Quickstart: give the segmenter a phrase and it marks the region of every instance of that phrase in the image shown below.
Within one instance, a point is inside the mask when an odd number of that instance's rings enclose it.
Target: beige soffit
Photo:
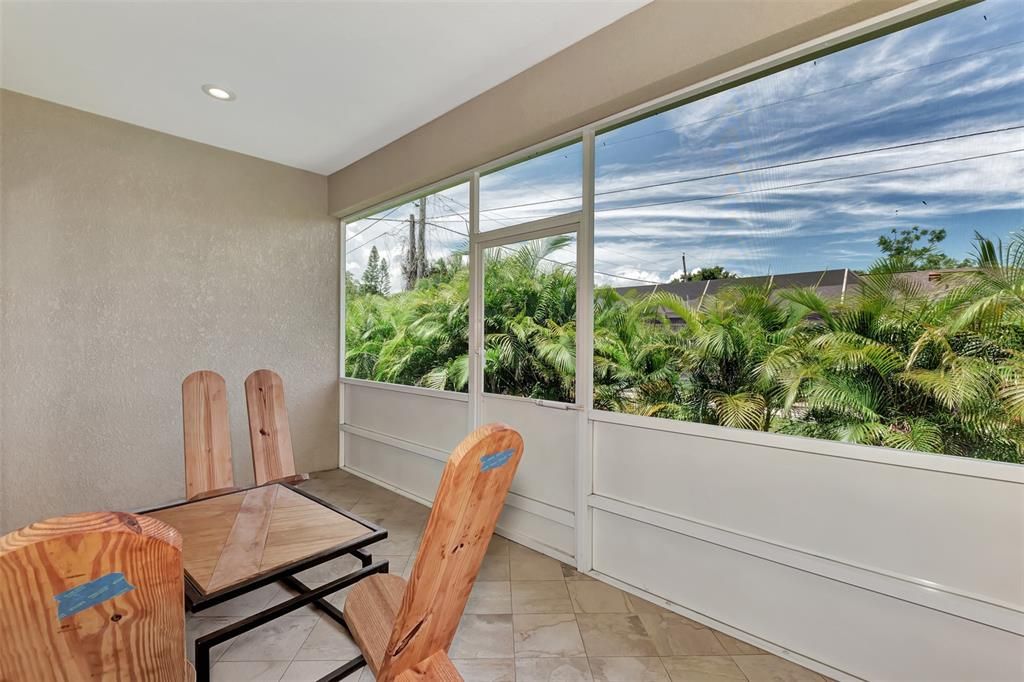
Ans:
[[[333,215],[343,217],[575,129],[891,11],[912,4],[911,0],[657,0],[328,177],[329,181],[329,209]]]

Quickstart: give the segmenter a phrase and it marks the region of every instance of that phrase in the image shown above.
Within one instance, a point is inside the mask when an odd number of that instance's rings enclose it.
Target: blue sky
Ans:
[[[595,226],[595,266],[598,283],[622,286],[641,281],[664,282],[679,272],[684,251],[689,269],[719,264],[744,275],[869,266],[880,255],[876,244],[879,234],[912,226],[947,229],[946,252],[958,258],[967,255],[974,230],[1005,239],[1012,231],[1024,229],[1024,1],[988,0],[980,4],[599,135],[597,142],[597,210]],[[482,229],[486,229],[574,210],[580,206],[581,156],[578,144],[481,178]],[[406,205],[374,225],[370,219],[349,225],[349,271],[361,272],[371,240],[391,262],[395,282],[405,232],[397,221],[416,209]],[[427,237],[432,257],[464,244],[468,193],[463,185],[426,200],[434,227]]]

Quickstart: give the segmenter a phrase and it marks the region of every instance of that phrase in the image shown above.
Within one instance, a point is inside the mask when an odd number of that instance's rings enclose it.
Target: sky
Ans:
[[[957,259],[970,255],[973,232],[1004,240],[1024,227],[1024,1],[988,0],[979,4],[598,135],[596,145],[595,276],[597,283],[623,287],[635,284],[665,282],[680,274],[684,252],[689,270],[719,265],[744,276],[843,268],[865,269],[880,257],[878,236],[914,226],[948,231],[943,250]],[[580,209],[582,150],[577,143],[481,178],[481,229],[491,229]],[[400,289],[400,261],[409,227],[402,221],[419,209],[409,204],[348,225],[348,270],[358,277],[374,244],[391,265],[393,290]],[[463,185],[427,198],[429,255],[434,258],[465,248],[468,222],[468,187]]]

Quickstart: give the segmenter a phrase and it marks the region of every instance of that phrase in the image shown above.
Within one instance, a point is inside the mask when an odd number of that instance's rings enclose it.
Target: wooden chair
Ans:
[[[191,500],[237,490],[233,483],[232,460],[226,386],[224,378],[215,372],[204,370],[189,374],[182,383],[182,394],[186,488],[186,498]]]
[[[249,421],[250,436],[256,484],[261,485],[271,482],[295,483],[308,479],[306,474],[296,474],[287,410],[285,404],[283,383],[279,375],[270,370],[262,369],[251,373],[244,382]]]
[[[71,515],[38,522],[0,538],[0,679],[7,681],[64,682],[80,680],[158,682],[183,682],[195,678],[185,652],[184,585],[180,534],[170,526],[151,517],[114,512],[96,512]]]
[[[524,449],[521,436],[507,425],[491,424],[476,430],[457,447],[446,464],[420,548],[408,584],[399,576],[384,574],[369,577],[358,583],[346,599],[344,618],[378,682],[453,682],[462,680],[448,659],[447,654]]]

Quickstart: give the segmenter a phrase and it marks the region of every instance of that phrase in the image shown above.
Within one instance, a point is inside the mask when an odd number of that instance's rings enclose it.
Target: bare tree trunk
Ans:
[[[417,262],[416,273],[417,280],[424,277],[426,273],[426,255],[425,238],[426,216],[426,197],[422,197],[419,203],[419,229],[417,249],[417,254],[418,258]]]
[[[415,287],[417,279],[417,256],[416,233],[416,220],[414,214],[409,214],[409,236],[407,250],[406,264],[404,269],[405,281],[405,290],[410,291]]]

